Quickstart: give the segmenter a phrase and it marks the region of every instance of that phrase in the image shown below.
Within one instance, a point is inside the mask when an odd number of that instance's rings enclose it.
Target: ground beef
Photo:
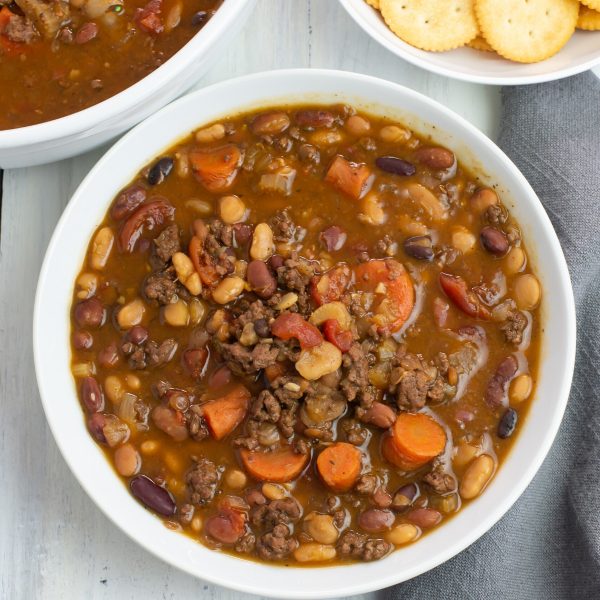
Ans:
[[[394,361],[398,364],[392,369],[390,377],[391,391],[395,392],[398,408],[406,410],[417,410],[423,407],[428,401],[440,402],[446,397],[447,385],[441,374],[442,369],[426,361],[422,356],[409,353],[401,350],[399,355]],[[447,372],[447,361],[444,361],[443,366]]]
[[[444,470],[441,464],[438,464],[427,474],[423,478],[423,482],[436,493],[441,495],[450,493],[456,490],[456,482],[455,478]]]
[[[273,233],[274,240],[277,242],[289,243],[294,241],[296,237],[296,226],[289,216],[286,209],[277,212],[270,220],[269,224]]]
[[[176,224],[171,224],[164,229],[159,236],[154,239],[155,251],[156,255],[163,263],[167,263],[175,253],[181,250],[178,227]]]
[[[380,256],[386,257],[390,257],[396,254],[398,249],[398,245],[389,235],[385,235],[383,239],[378,241],[375,246],[375,253]]]
[[[38,37],[38,33],[32,23],[27,19],[19,15],[13,15],[8,22],[5,28],[4,33],[10,41],[20,43],[31,43],[34,39]]]
[[[56,35],[65,22],[69,21],[70,11],[70,4],[64,0],[54,0],[47,2],[40,0],[20,0],[17,3],[27,19],[35,24],[36,27],[47,40],[52,40]]]
[[[195,505],[203,506],[207,504],[214,498],[220,478],[220,474],[215,464],[211,461],[205,458],[200,458],[192,468],[187,473],[185,477],[186,484],[191,503]]]
[[[376,476],[372,474],[365,474],[360,476],[355,485],[354,488],[357,493],[365,495],[372,495],[375,491],[377,487],[378,482]]]
[[[344,376],[340,383],[340,389],[350,403],[351,402],[358,400],[363,408],[367,408],[372,404],[376,397],[376,393],[369,384],[368,373],[370,360],[368,350],[370,346],[369,342],[358,343],[354,342],[347,353],[343,355],[342,365],[344,370]]]
[[[297,305],[301,314],[307,314],[311,312],[312,308],[308,291],[311,279],[315,274],[319,264],[299,257],[296,253],[292,253],[291,257],[285,260],[283,265],[277,269],[277,276],[279,285],[281,288],[296,292],[298,295]]]
[[[216,241],[226,247],[232,247],[234,243],[234,226],[223,222],[217,219],[212,219],[208,224],[208,228],[210,233]],[[213,240],[209,240],[208,245],[213,246],[214,244]]]
[[[255,330],[260,337],[270,337],[270,329],[268,325],[271,320],[275,315],[275,311],[264,303],[261,299],[250,302],[243,300],[235,308],[236,312],[233,313],[234,317],[229,325],[232,332],[239,340],[245,325],[251,323],[255,325]],[[261,335],[261,331],[265,329],[260,327],[263,322],[266,324],[266,336]]]
[[[390,552],[392,548],[391,544],[379,539],[370,539],[365,535],[349,530],[342,534],[336,546],[339,555],[343,557],[348,557],[367,561],[378,560]]]
[[[256,543],[256,538],[254,534],[250,533],[246,533],[236,543],[234,547],[235,551],[239,553],[251,553],[255,549]]]
[[[261,536],[256,543],[256,550],[259,557],[264,560],[280,560],[286,557],[294,551],[299,546],[298,541],[294,538],[290,537],[290,531],[286,525],[280,524],[275,526],[272,531]]]
[[[360,425],[360,423],[353,419],[349,420],[344,420],[341,425],[347,441],[353,445],[360,446],[367,440],[369,434],[368,430]]]
[[[504,332],[505,340],[516,345],[521,345],[523,338],[523,334],[528,325],[528,318],[521,312],[515,312],[510,314],[505,322],[500,325],[500,329]]]
[[[210,435],[205,421],[201,414],[201,407],[198,405],[192,405],[186,413],[185,415],[186,419],[186,423],[191,438],[197,441],[201,441],[205,439]]]
[[[504,207],[499,204],[493,204],[487,208],[484,214],[485,219],[488,223],[496,225],[503,224],[507,221],[508,217],[507,211]]]
[[[178,345],[175,339],[171,338],[167,338],[160,343],[150,340],[140,344],[135,344],[127,340],[122,344],[121,349],[128,358],[129,365],[132,369],[141,370],[148,368],[155,368],[163,366],[171,360],[175,354]]]
[[[174,267],[169,268],[151,273],[146,279],[143,285],[143,295],[150,301],[154,301],[161,305],[166,305],[175,302],[178,298],[178,287],[176,279],[177,276]]]
[[[257,504],[252,507],[250,513],[250,522],[256,527],[265,530],[270,530],[281,524],[287,524],[295,521],[301,516],[301,508],[298,502],[292,497],[287,497],[279,500],[273,500],[264,504]]]
[[[275,362],[279,354],[279,349],[270,343],[260,343],[252,348],[244,346],[238,342],[230,343],[224,343],[215,339],[212,344],[222,357],[231,371],[238,375],[253,375]]]

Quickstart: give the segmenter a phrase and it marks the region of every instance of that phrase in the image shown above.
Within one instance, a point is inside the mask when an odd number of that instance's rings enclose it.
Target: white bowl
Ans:
[[[521,64],[504,59],[494,53],[479,51],[466,47],[446,52],[429,52],[418,49],[403,41],[388,28],[379,12],[362,0],[338,0],[360,27],[376,41],[401,58],[415,65],[435,73],[456,79],[479,83],[497,85],[518,85],[538,83],[563,78],[582,72],[600,64],[600,32],[590,32],[577,30],[567,44],[554,56],[544,61],[530,64]]]
[[[87,493],[113,522],[143,547],[174,566],[209,581],[241,591],[268,596],[292,598],[321,598],[350,595],[390,586],[431,569],[464,549],[490,528],[506,512],[532,479],[551,446],[566,406],[574,364],[575,344],[575,313],[569,275],[557,237],[537,196],[519,171],[491,141],[462,118],[427,97],[393,83],[358,74],[321,70],[289,70],[256,74],[211,86],[178,100],[132,130],[109,150],[80,185],[67,207],[50,242],[38,284],[34,317],[34,352],[37,377],[46,416],[63,456]],[[479,170],[485,183],[494,184],[523,229],[544,290],[548,290],[543,303],[544,333],[543,353],[536,398],[508,457],[484,494],[449,521],[417,542],[377,562],[325,568],[284,568],[240,559],[211,550],[183,535],[169,530],[151,513],[144,509],[129,493],[87,431],[70,369],[70,307],[74,280],[81,267],[89,239],[104,216],[115,194],[134,177],[140,168],[198,126],[231,114],[285,103],[295,104],[303,102],[350,103],[365,110],[396,118],[454,150],[463,162]]]
[[[16,168],[56,161],[86,152],[112,139],[158,110],[188,89],[218,60],[227,44],[237,35],[254,7],[256,0],[226,0],[209,21],[183,48],[157,69],[138,82],[121,92],[91,107],[61,118],[30,126],[7,130],[0,130],[0,169]]]

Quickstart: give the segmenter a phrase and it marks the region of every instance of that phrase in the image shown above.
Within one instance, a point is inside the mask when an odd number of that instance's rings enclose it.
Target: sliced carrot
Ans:
[[[208,402],[202,405],[202,414],[213,437],[217,440],[221,440],[234,430],[243,420],[249,408],[250,393],[244,386],[239,385],[224,396]]]
[[[374,177],[366,164],[350,162],[340,155],[337,155],[334,159],[329,168],[325,177],[325,181],[331,184],[340,191],[357,200],[370,190]]]
[[[361,471],[362,453],[354,445],[343,442],[339,442],[330,446],[320,453],[317,459],[317,469],[322,480],[332,490],[338,492],[344,492],[350,490],[357,481]]]
[[[309,455],[295,453],[291,447],[287,446],[271,452],[252,451],[245,449],[240,450],[241,460],[246,471],[254,478],[260,481],[266,481],[280,483],[285,483],[293,480],[301,474],[309,460]]]
[[[392,259],[378,259],[363,263],[357,267],[355,271],[357,288],[375,293],[375,301],[373,305],[373,321],[381,334],[387,335],[400,329],[412,312],[415,302],[415,293],[412,281],[408,273],[402,264]]]
[[[399,415],[391,429],[390,435],[384,439],[382,446],[383,455],[388,461],[405,470],[413,470],[429,462],[443,452],[447,439],[445,431],[441,425],[426,413],[404,413]]]
[[[220,147],[209,149],[195,149],[190,152],[189,157],[192,168],[196,177],[204,186],[209,192],[220,192],[226,190],[233,184],[239,168],[242,162],[243,156],[239,147],[234,144],[226,144]]]

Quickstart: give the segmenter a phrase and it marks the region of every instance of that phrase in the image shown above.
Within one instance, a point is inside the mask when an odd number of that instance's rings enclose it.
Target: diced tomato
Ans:
[[[298,340],[302,349],[306,349],[317,346],[322,343],[323,338],[318,328],[305,320],[298,313],[285,313],[278,316],[271,325],[271,332],[277,337],[284,340],[295,338]]]
[[[310,286],[311,297],[318,306],[330,302],[339,300],[350,283],[351,275],[350,269],[345,265],[340,265],[321,275],[315,276],[311,279]]]
[[[357,200],[366,194],[369,190],[372,184],[374,177],[368,167],[364,164],[351,162],[338,154],[331,164],[325,177],[325,181],[333,185],[336,189]]]
[[[337,319],[328,319],[323,324],[323,330],[325,339],[337,347],[342,352],[347,352],[350,348],[353,342],[353,335],[351,331],[342,329]]]
[[[484,319],[486,320],[491,318],[490,312],[481,302],[474,292],[469,289],[465,281],[462,277],[441,272],[439,276],[439,282],[442,289],[447,296],[459,309],[470,317]]]
[[[375,294],[372,319],[381,334],[389,334],[399,330],[411,314],[415,303],[415,292],[410,276],[402,264],[392,259],[378,259],[363,263],[355,269],[356,284],[358,288]],[[380,285],[383,285],[383,290],[380,290]]]
[[[150,0],[143,9],[138,9],[135,19],[142,29],[148,33],[158,35],[164,31],[164,25],[160,17],[160,14],[162,10],[162,0]]]

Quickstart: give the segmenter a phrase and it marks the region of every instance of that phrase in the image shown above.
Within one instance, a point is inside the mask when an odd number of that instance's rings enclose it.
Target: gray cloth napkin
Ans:
[[[574,287],[578,324],[577,360],[574,381],[565,417],[551,451],[530,486],[507,514],[488,533],[458,556],[430,572],[386,591],[382,596],[390,600],[437,599],[600,599],[600,244],[600,81],[590,72],[569,79],[538,85],[504,89],[499,145],[522,171],[536,191],[552,221],[565,253]]]

